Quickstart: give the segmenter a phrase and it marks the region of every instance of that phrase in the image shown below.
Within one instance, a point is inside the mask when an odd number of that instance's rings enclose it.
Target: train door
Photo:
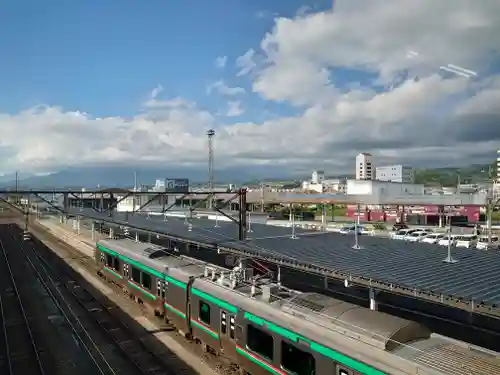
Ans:
[[[220,342],[221,352],[223,352],[226,357],[231,358],[236,358],[235,337],[235,316],[230,313],[226,312],[225,310],[221,310],[220,321]]]

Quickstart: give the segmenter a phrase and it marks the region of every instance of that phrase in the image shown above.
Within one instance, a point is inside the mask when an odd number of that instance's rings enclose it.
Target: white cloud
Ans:
[[[226,114],[227,117],[234,117],[241,116],[244,112],[241,101],[231,101],[229,102],[228,103],[228,108]]]
[[[225,67],[227,63],[227,56],[219,56],[221,57],[217,57],[215,61],[215,65],[216,67],[221,69]]]
[[[69,112],[61,108],[40,106],[14,114],[0,114],[0,154],[4,171],[53,171],[65,166],[98,163],[173,163],[206,163],[206,129],[216,128],[218,169],[228,164],[269,164],[302,169],[321,167],[332,173],[352,172],[354,157],[360,151],[372,152],[378,163],[406,163],[417,165],[469,164],[493,160],[500,145],[500,71],[488,77],[487,69],[499,54],[500,3],[490,0],[472,2],[464,0],[420,1],[401,0],[381,2],[364,0],[357,1],[337,0],[335,13],[318,13],[291,19],[277,18],[275,28],[263,38],[260,50],[250,50],[236,61],[240,76],[248,75],[254,90],[267,100],[296,104],[298,114],[259,123],[245,122],[221,125],[210,112],[183,98],[161,100],[156,93],[143,105],[143,113],[128,119],[117,117],[95,118],[84,112]],[[339,90],[330,74],[332,68],[367,69],[382,83],[389,85],[397,81],[389,91],[382,93],[355,83]],[[478,71],[478,78],[443,77],[437,67],[450,63]],[[229,116],[242,110],[243,104],[234,100],[225,113]],[[419,51],[419,59],[409,59],[406,55],[409,50]],[[404,70],[420,79],[400,79]],[[210,90],[222,90],[222,82]]]
[[[237,76],[241,76],[246,75],[252,72],[257,66],[256,62],[254,60],[255,52],[252,48],[243,55],[237,58],[236,62],[236,66],[240,69],[238,73],[237,72]]]
[[[214,90],[215,91],[222,95],[229,96],[233,96],[243,94],[245,93],[245,89],[241,87],[230,87],[225,84],[223,80],[218,80],[220,81],[215,82],[207,87],[206,92],[207,90],[207,94],[211,94]]]
[[[151,98],[154,99],[161,93],[165,90],[164,89],[163,86],[159,85],[157,87],[152,90],[151,94]]]

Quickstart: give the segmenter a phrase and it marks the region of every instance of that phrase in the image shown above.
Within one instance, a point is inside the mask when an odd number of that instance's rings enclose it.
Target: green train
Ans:
[[[251,269],[240,267],[226,269],[184,256],[174,256],[166,249],[150,244],[123,239],[115,240],[101,240],[96,244],[95,259],[101,276],[126,288],[129,294],[148,306],[187,337],[200,342],[206,351],[223,356],[239,367],[242,374],[313,375],[386,375],[390,374],[421,375],[465,375],[476,374],[493,375],[500,374],[500,364],[497,353],[432,333],[421,324],[334,299],[317,293],[302,293],[284,288],[270,280],[253,277]]]

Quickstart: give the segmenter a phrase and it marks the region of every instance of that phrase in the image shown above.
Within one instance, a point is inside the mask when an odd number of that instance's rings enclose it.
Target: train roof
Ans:
[[[172,238],[220,248],[224,251],[257,258],[334,278],[348,279],[359,283],[435,301],[447,302],[454,306],[469,309],[474,306],[476,312],[483,312],[483,305],[487,313],[500,314],[500,284],[496,282],[500,277],[500,254],[476,249],[456,248],[452,250],[456,263],[447,263],[443,262],[447,255],[447,249],[437,245],[421,243],[408,243],[371,236],[362,236],[361,240],[362,249],[353,250],[353,237],[334,233],[324,233],[296,228],[297,239],[291,239],[291,229],[261,224],[252,224],[248,239],[244,241],[236,241],[237,227],[234,223],[219,221],[219,228],[214,228],[214,222],[204,219],[193,219],[190,227],[181,219],[169,218],[166,223],[162,221],[162,217],[152,216],[150,220],[140,215],[130,215],[127,220],[122,213],[114,213],[112,218],[105,214],[88,209],[74,212],[96,220],[110,221],[119,225],[162,234]]]
[[[316,293],[303,293],[282,288],[266,279],[256,279],[254,287],[235,276],[241,269],[230,270],[184,256],[163,256],[148,258],[158,251],[165,255],[164,248],[122,239],[98,241],[99,245],[151,266],[153,262],[159,265],[157,269],[186,284],[194,276],[193,287],[213,297],[227,308],[233,306],[236,312],[238,306],[253,315],[246,317],[251,320],[263,319],[289,330],[295,334],[310,338],[318,344],[343,350],[354,358],[365,360],[370,357],[373,365],[386,367],[386,371],[404,368],[412,370],[417,366],[428,369],[421,374],[445,374],[468,375],[472,373],[488,375],[500,374],[500,364],[495,353],[431,333],[427,328],[418,323],[355,305]],[[395,358],[389,361],[381,353],[395,354]]]
[[[128,239],[105,239],[97,242],[97,245],[102,246],[109,250],[114,251],[130,259],[140,262],[154,270],[173,277],[180,281],[187,283],[191,277],[199,277],[205,274],[207,267],[212,270],[219,272],[226,269],[218,266],[212,265],[200,260],[183,255],[179,256],[171,253],[171,250],[165,248],[157,245],[135,241]]]
[[[430,331],[421,324],[338,300],[327,296],[315,293],[302,293],[281,288],[275,284],[261,285],[252,297],[251,288],[248,284],[238,285],[232,288],[209,282],[205,279],[196,279],[193,286],[222,299],[229,302],[234,298],[238,298],[237,304],[263,318],[277,319],[281,321],[294,317],[298,318],[300,322],[306,321],[311,323],[310,327],[321,327],[321,331],[327,330],[348,336],[383,350],[391,350],[400,343],[406,343],[430,336]],[[318,335],[317,329],[314,329],[314,335],[309,337],[314,337]],[[288,316],[284,318],[281,312],[285,312]],[[255,305],[255,300],[263,303]],[[234,291],[238,297],[233,296]]]
[[[258,325],[262,320],[269,322],[268,329],[276,325],[282,335],[296,334],[300,337],[308,338],[325,347],[334,348],[364,362],[369,358],[372,365],[380,369],[390,372],[402,371],[427,375],[447,374],[464,375],[476,374],[487,375],[500,375],[500,361],[497,353],[438,335],[433,334],[425,327],[418,323],[365,308],[315,293],[301,293],[293,291],[281,291],[281,298],[273,298],[268,303],[262,292],[250,298],[248,286],[242,287],[228,288],[218,283],[199,278],[194,281],[193,287],[221,300],[239,307],[251,314],[246,318]],[[274,284],[265,285],[272,288]]]

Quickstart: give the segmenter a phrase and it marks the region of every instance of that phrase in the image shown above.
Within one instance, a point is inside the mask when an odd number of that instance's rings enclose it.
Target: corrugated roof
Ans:
[[[277,262],[284,262],[289,266],[305,269],[312,272],[330,272],[342,275],[385,283],[435,295],[451,296],[465,300],[474,300],[477,304],[482,303],[495,307],[500,306],[500,253],[481,251],[473,249],[452,249],[452,256],[460,262],[452,264],[442,262],[447,254],[447,249],[439,246],[421,243],[406,243],[378,237],[366,236],[359,237],[363,249],[353,250],[353,236],[346,236],[336,233],[325,233],[296,229],[297,239],[291,239],[292,229],[269,226],[262,224],[252,224],[248,239],[244,241],[237,241],[238,226],[230,222],[219,222],[219,227],[214,227],[215,222],[204,219],[191,219],[191,227],[181,219],[169,218],[163,223],[163,217],[152,217],[148,219],[143,216],[130,215],[127,222],[123,213],[115,213],[113,219],[106,213],[102,214],[89,209],[71,209],[73,214],[106,221],[112,220],[121,225],[168,235],[185,240],[203,243],[243,252],[248,256],[260,257]]]

